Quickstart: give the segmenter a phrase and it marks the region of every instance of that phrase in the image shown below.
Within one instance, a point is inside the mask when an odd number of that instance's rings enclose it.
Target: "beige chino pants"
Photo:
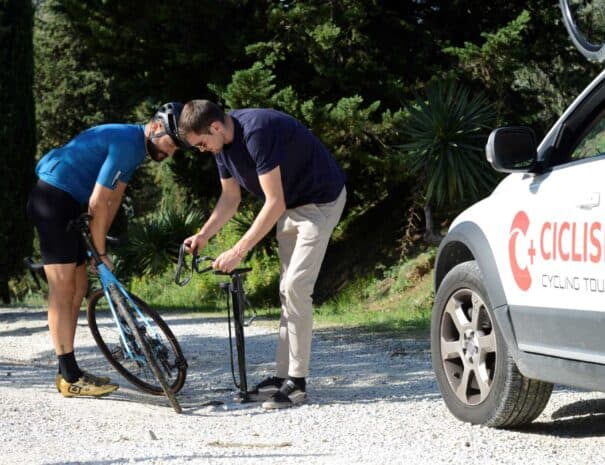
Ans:
[[[277,376],[284,378],[289,377],[308,377],[313,321],[312,294],[331,235],[341,216],[346,200],[346,190],[344,186],[339,196],[334,202],[319,204],[309,204],[286,210],[277,222],[277,238],[279,247],[281,316],[276,360]]]

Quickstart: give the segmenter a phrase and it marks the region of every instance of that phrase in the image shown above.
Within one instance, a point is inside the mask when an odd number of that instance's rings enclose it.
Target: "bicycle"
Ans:
[[[103,354],[113,367],[129,381],[142,390],[153,395],[165,394],[176,413],[183,413],[176,396],[185,383],[187,367],[187,363],[177,339],[159,314],[138,297],[129,293],[102,260],[91,239],[89,227],[91,216],[83,213],[79,218],[72,220],[69,227],[79,231],[86,245],[87,253],[96,267],[101,287],[89,296],[87,308],[87,321],[95,342]],[[32,273],[36,282],[40,286],[36,273],[43,274],[43,265],[34,263],[30,258],[26,258],[25,263]],[[116,325],[107,325],[97,320],[108,315],[106,308]]]
[[[185,245],[181,244],[175,276],[175,282],[180,286],[185,286],[190,282],[195,272],[199,274],[210,272],[220,276],[230,276],[230,282],[219,282],[219,288],[225,291],[227,299],[227,317],[229,336],[230,360],[232,377],[234,384],[239,390],[235,397],[237,401],[242,403],[251,402],[248,390],[247,379],[245,347],[244,328],[249,326],[257,316],[256,311],[252,309],[252,315],[246,321],[245,316],[246,307],[252,308],[246,296],[243,284],[243,276],[253,269],[248,267],[235,269],[228,273],[215,270],[210,266],[200,269],[200,264],[205,262],[212,263],[215,259],[211,257],[193,255],[190,267],[186,265],[186,258]],[[239,381],[236,379],[233,358],[233,338],[231,330],[232,320],[235,334]],[[189,275],[181,280],[181,275],[185,267],[189,268]],[[233,308],[233,321],[231,317],[231,304]]]
[[[605,9],[601,3],[593,0],[559,0],[561,10],[562,10],[563,21],[572,41],[581,54],[590,60],[600,63],[605,62]]]

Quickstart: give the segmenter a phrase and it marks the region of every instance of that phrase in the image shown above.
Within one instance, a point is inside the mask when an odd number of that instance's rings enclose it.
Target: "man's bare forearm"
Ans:
[[[124,183],[120,183],[113,191],[97,184],[90,198],[88,210],[92,217],[90,227],[93,243],[100,253],[106,253],[106,236],[119,208],[126,186]]]
[[[272,200],[267,200],[250,228],[242,237],[234,247],[238,255],[243,256],[268,234],[276,223],[285,210],[285,205],[282,201],[276,199]]]
[[[89,213],[92,217],[90,225],[90,230],[93,243],[97,249],[98,252],[102,254],[106,253],[106,239],[107,233],[111,224],[111,210],[109,205],[105,202],[98,202],[89,204]]]
[[[228,221],[234,216],[238,209],[239,205],[239,199],[235,199],[225,195],[221,195],[210,217],[198,232],[208,239],[215,235],[224,225]]]

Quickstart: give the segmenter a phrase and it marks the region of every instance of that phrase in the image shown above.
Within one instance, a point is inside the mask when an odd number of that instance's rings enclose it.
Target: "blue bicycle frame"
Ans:
[[[145,358],[139,355],[134,354],[130,347],[126,336],[124,327],[119,317],[112,298],[109,292],[110,287],[113,286],[125,297],[130,306],[136,313],[139,318],[145,325],[149,335],[155,339],[159,339],[152,325],[149,324],[149,320],[141,311],[124,287],[110,270],[105,263],[102,261],[96,265],[99,278],[100,279],[103,291],[107,299],[112,314],[118,328],[121,340],[129,358],[136,360],[138,362],[145,364],[146,362]]]
[[[161,349],[163,345],[158,333],[145,314],[108,267],[102,260],[89,234],[90,229],[89,224],[91,217],[85,214],[79,217],[76,224],[87,247],[88,255],[94,261],[104,294],[119,332],[120,344],[124,358],[134,361],[138,366],[148,368],[152,373],[176,412],[181,413],[182,409],[171,386],[166,379],[166,368],[163,363]],[[176,354],[178,363],[180,348]],[[181,367],[179,364],[179,376],[181,373]]]

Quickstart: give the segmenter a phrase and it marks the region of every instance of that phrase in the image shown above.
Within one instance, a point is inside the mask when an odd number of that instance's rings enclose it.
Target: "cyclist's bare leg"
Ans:
[[[47,278],[49,291],[48,294],[48,320],[51,337],[54,348],[57,355],[62,355],[73,351],[75,328],[75,323],[73,317],[73,310],[74,300],[76,293],[76,263],[69,264],[59,264],[45,265],[44,268]]]
[[[86,294],[88,286],[88,280],[86,268],[86,264],[83,264],[76,267],[75,272],[75,293],[73,299],[72,308],[73,330],[72,340],[74,341],[78,318],[80,313],[80,309],[83,299]]]

